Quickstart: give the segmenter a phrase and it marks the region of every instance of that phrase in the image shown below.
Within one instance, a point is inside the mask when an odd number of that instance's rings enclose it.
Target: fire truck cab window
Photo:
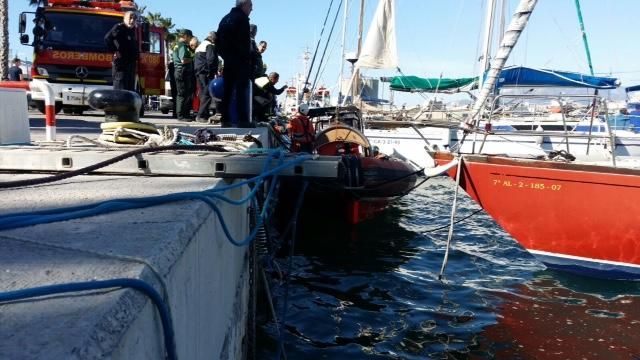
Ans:
[[[78,16],[77,14],[69,14],[52,12],[45,15],[47,20],[50,25],[49,31],[45,34],[42,45],[46,48],[51,49],[85,51],[107,51],[106,46],[103,39],[106,33],[116,24],[122,20],[119,17],[95,15]]]
[[[149,40],[150,42],[150,47],[149,52],[155,54],[159,54],[161,51],[161,36],[159,33],[155,32],[150,32]]]

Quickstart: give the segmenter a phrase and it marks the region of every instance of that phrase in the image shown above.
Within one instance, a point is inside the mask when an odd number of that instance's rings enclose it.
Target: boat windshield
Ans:
[[[640,111],[640,103],[636,102],[631,102],[633,103],[627,103],[626,107],[628,111]]]
[[[50,12],[45,15],[47,30],[41,42],[42,48],[53,50],[70,50],[81,51],[104,52],[108,52],[104,39],[105,34],[116,24],[122,21],[122,17],[114,16],[89,14],[67,13]]]
[[[601,124],[593,124],[591,127],[591,133],[603,133],[607,132],[606,128],[607,127]],[[578,124],[573,130],[573,132],[588,133],[589,133],[589,124]]]

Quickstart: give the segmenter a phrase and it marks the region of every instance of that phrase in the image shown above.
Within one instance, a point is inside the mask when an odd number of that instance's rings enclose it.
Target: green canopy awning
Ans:
[[[473,83],[477,81],[478,77],[468,78],[457,78],[453,79],[447,78],[422,78],[415,76],[397,76],[390,79],[391,80],[390,89],[395,91],[414,92],[431,92],[451,90],[460,88]]]

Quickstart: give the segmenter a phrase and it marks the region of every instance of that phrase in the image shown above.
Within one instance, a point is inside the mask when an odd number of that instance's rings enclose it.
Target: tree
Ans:
[[[157,12],[158,13],[149,12],[146,16],[147,21],[151,24],[155,26],[161,27],[167,30],[165,41],[166,49],[171,49],[173,46],[177,38],[177,33],[174,31],[175,25],[172,21],[172,18],[167,18],[163,17],[161,13]]]
[[[8,0],[0,0],[0,79],[6,79],[8,76],[9,46],[8,15]]]

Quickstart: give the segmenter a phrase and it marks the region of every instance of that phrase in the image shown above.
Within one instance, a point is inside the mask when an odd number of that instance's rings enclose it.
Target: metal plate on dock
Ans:
[[[140,154],[91,172],[116,174],[170,176],[198,176],[228,178],[249,178],[263,173],[268,154],[255,154],[173,151]],[[41,171],[48,172],[76,170],[108,160],[132,150],[130,149],[63,148],[46,148],[27,146],[17,146],[13,147],[0,147],[0,171]],[[290,176],[314,178],[338,178],[340,157],[328,156],[318,156],[281,171],[280,176]],[[268,167],[270,169],[279,165],[281,161],[272,159]],[[294,160],[297,155],[286,155],[285,160]]]

